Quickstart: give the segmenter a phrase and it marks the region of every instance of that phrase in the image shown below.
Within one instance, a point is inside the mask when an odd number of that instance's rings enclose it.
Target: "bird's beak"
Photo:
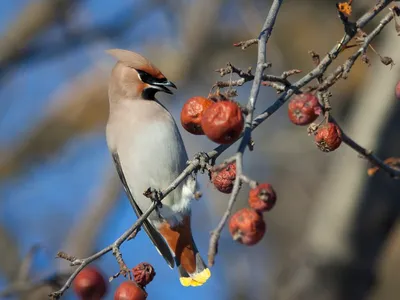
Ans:
[[[167,87],[171,87],[177,89],[176,85],[170,81],[166,80],[168,81],[162,82],[153,82],[151,85],[155,87],[161,91],[162,91],[168,94],[173,94],[173,92]]]

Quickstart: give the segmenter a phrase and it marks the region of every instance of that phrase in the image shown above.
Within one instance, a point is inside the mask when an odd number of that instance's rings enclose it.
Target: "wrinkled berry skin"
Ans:
[[[319,127],[315,135],[315,142],[317,146],[321,151],[325,152],[329,152],[333,151],[338,148],[341,144],[342,140],[341,132],[339,128],[333,123],[328,123]]]
[[[238,139],[243,129],[244,125],[244,119],[242,114],[241,109],[237,104],[231,101],[220,101],[213,104],[204,112],[201,123],[201,126],[206,136],[212,141],[221,144],[230,144]]]
[[[395,89],[395,94],[398,100],[399,99],[400,101],[400,81],[399,81],[396,86]]]
[[[275,206],[276,200],[277,199],[276,194],[273,188],[270,184],[266,183],[262,183],[257,186],[257,187],[250,190],[248,202],[249,202],[249,206],[258,212],[264,212],[269,211]]]
[[[107,290],[107,285],[106,281],[100,271],[95,267],[87,266],[76,276],[73,282],[73,289],[79,298],[83,300],[97,300],[102,298],[106,294]]]
[[[191,98],[186,101],[182,108],[180,117],[181,123],[184,129],[190,133],[197,135],[204,135],[203,128],[202,130],[201,123],[202,117],[204,113],[214,102],[206,97],[196,96]]]
[[[301,94],[294,95],[290,101],[288,105],[288,115],[291,122],[297,125],[304,126],[310,124],[317,119],[321,112],[322,111],[318,101],[317,97],[310,93],[305,93]]]
[[[134,280],[139,286],[144,287],[152,281],[156,274],[156,273],[152,265],[148,263],[144,262],[142,262],[136,266],[132,269],[132,273],[134,278]]]
[[[261,214],[252,209],[248,208],[243,208],[235,213],[231,218],[229,224],[229,229],[233,239],[242,244],[249,246],[257,244],[263,237],[265,233],[266,229],[266,225]]]
[[[123,281],[118,287],[115,292],[114,296],[114,300],[145,300],[147,297],[147,293],[133,281]]]
[[[217,171],[212,171],[212,176],[211,174],[213,184],[217,189],[219,191],[226,194],[230,194],[232,191],[234,184],[234,183],[236,176],[236,165],[235,163],[231,163],[221,170]]]

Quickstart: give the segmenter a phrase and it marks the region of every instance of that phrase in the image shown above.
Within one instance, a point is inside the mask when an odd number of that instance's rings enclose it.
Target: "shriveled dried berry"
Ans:
[[[156,274],[156,273],[152,265],[148,263],[144,262],[142,262],[133,268],[132,271],[134,279],[135,282],[142,287],[144,287],[151,282]]]
[[[315,135],[315,142],[317,146],[321,151],[325,152],[329,152],[333,151],[338,148],[341,144],[342,140],[341,132],[339,128],[336,124],[332,123],[328,123],[323,125],[319,127]]]
[[[201,123],[201,126],[206,136],[211,140],[217,143],[222,144],[230,144],[238,139],[243,129],[244,125],[244,120],[241,109],[237,104],[231,101],[220,101],[213,104],[204,112]]]
[[[290,101],[288,105],[288,116],[292,123],[302,126],[307,125],[311,123],[316,120],[322,111],[318,101],[317,97],[310,93],[299,94],[294,96]]]
[[[277,199],[276,194],[273,188],[270,184],[266,183],[262,183],[257,186],[257,187],[250,190],[248,202],[250,207],[259,212],[262,212],[269,211],[275,206],[276,200]]]
[[[266,229],[266,225],[261,214],[252,209],[248,208],[243,208],[235,213],[231,218],[229,224],[229,229],[233,239],[237,241],[242,244],[250,246],[255,244],[259,242],[263,237],[265,233]]]
[[[233,187],[236,176],[236,164],[234,163],[230,163],[224,168],[220,170],[212,171],[211,175],[212,181],[214,185],[220,192],[228,194],[232,192]]]
[[[182,108],[180,117],[183,128],[189,132],[195,135],[204,135],[203,128],[202,130],[201,123],[202,117],[204,113],[214,102],[206,97],[196,96],[191,98],[186,101]]]

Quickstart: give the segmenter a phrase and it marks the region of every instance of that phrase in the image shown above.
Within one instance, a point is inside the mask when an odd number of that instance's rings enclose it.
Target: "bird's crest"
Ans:
[[[121,49],[110,49],[105,51],[119,60],[118,61],[127,66],[133,68],[137,70],[145,71],[146,72],[155,78],[165,78],[165,76],[161,73],[159,69],[153,65],[150,61],[141,55],[135,52],[130,51]]]

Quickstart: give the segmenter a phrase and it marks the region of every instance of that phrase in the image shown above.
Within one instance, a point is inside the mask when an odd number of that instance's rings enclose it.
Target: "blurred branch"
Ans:
[[[98,25],[92,28],[81,28],[73,30],[64,28],[65,34],[63,38],[55,42],[41,43],[36,43],[29,41],[24,47],[23,51],[15,52],[14,56],[10,57],[5,56],[2,61],[0,51],[0,78],[5,71],[11,67],[24,62],[31,63],[37,61],[46,60],[53,57],[62,55],[67,52],[75,48],[106,39],[113,40],[117,39],[129,30],[133,30],[133,25],[138,25],[140,21],[146,18],[157,9],[162,9],[165,3],[158,0],[146,1],[140,9],[129,9],[125,8],[120,12],[116,13],[108,23]]]
[[[400,178],[400,171],[399,169],[395,167],[390,165],[378,157],[369,150],[368,150],[356,143],[356,142],[343,132],[341,128],[343,142],[345,143],[351,148],[357,152],[360,153],[361,156],[370,161],[373,165],[382,170],[388,174],[393,178],[396,179]]]
[[[29,168],[33,164],[51,156],[58,152],[65,144],[70,139],[80,134],[90,132],[105,125],[108,114],[108,105],[106,75],[98,70],[94,69],[85,74],[80,76],[74,81],[66,86],[55,106],[51,108],[45,117],[21,143],[9,149],[1,149],[0,170],[0,179],[4,179],[18,174]]]
[[[120,182],[112,164],[106,166],[105,177],[102,183],[97,186],[86,210],[82,214],[81,220],[71,227],[69,235],[66,239],[64,248],[69,252],[79,256],[86,256],[93,252],[93,245],[98,235],[101,231],[102,225],[106,217],[113,208],[118,200],[122,190]]]
[[[17,280],[23,282],[21,281],[25,281],[28,279],[33,260],[34,256],[40,248],[40,246],[38,245],[34,245],[30,250],[23,260],[19,269],[18,276]]]
[[[58,273],[58,274],[47,276],[39,280],[27,281],[26,280],[22,281],[17,281],[11,284],[5,289],[0,292],[0,297],[5,298],[14,296],[19,294],[30,293],[31,296],[27,299],[32,299],[32,292],[40,289],[45,287],[47,288],[49,287],[53,289],[55,288],[59,288],[62,284],[70,275],[69,273],[61,274],[63,273]],[[43,300],[43,294],[41,298]]]
[[[54,155],[72,138],[105,126],[108,115],[107,75],[95,68],[78,77],[64,88],[59,100],[61,104],[50,111],[45,117],[30,133],[22,142],[8,149],[0,149],[0,180],[21,174],[24,170],[28,169],[34,164]],[[195,6],[189,5],[182,7],[187,10],[182,14],[189,25],[181,26],[185,29],[183,33],[186,51],[184,63],[181,63],[182,56],[168,58],[164,57],[163,62],[168,62],[167,68],[179,73],[190,72],[196,69],[196,65],[200,62],[195,59],[207,43],[201,42],[210,35],[220,7],[223,0],[214,1],[208,0],[199,2]],[[204,17],[198,18],[198,11],[207,10],[208,25],[203,27]],[[151,10],[152,5],[161,5],[158,0],[152,0],[144,11]],[[193,43],[192,34],[196,30],[196,39]],[[137,18],[130,16],[130,20],[137,22]],[[140,16],[145,17],[142,9]],[[176,63],[179,58],[180,63]]]
[[[0,274],[8,280],[13,280],[17,277],[18,271],[16,267],[20,265],[21,263],[19,256],[18,246],[16,240],[12,236],[12,235],[5,227],[1,225],[0,228],[0,253],[3,255],[0,255]]]
[[[84,211],[80,222],[71,228],[69,236],[66,240],[65,245],[67,250],[78,255],[86,256],[93,252],[93,245],[96,238],[102,227],[102,223],[115,204],[122,189],[119,179],[111,164],[106,169],[104,183],[99,185],[95,192],[89,201],[90,205],[86,211]],[[46,276],[38,280],[32,280],[29,272],[32,262],[32,258],[38,247],[33,247],[23,261],[19,270],[19,277],[3,291],[0,291],[0,297],[6,297],[16,295],[23,295],[29,291],[28,299],[33,300],[46,298],[49,288],[53,290],[62,286],[64,281],[68,279],[72,272],[69,268],[65,268],[60,265],[60,270],[50,276]]]
[[[78,0],[41,0],[37,1],[32,1],[28,3],[13,23],[5,34],[0,40],[0,79],[8,67],[26,55],[25,50],[26,46],[37,36],[52,25],[57,19],[61,12],[63,12],[71,8]]]

